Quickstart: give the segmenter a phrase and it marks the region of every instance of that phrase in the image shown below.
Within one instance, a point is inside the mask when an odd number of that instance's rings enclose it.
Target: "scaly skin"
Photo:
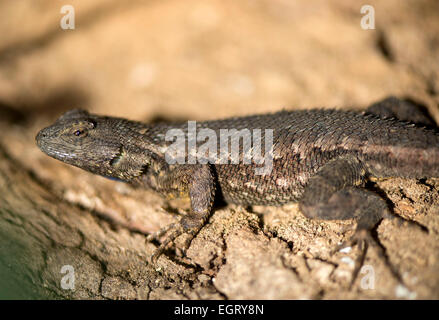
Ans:
[[[153,257],[158,257],[167,245],[182,233],[196,234],[204,224],[211,211],[215,195],[221,194],[227,202],[245,205],[280,205],[298,200],[300,209],[307,217],[317,219],[357,219],[358,231],[371,229],[388,213],[386,202],[378,195],[363,188],[367,180],[391,177],[422,178],[439,176],[439,137],[435,130],[422,128],[413,124],[383,117],[390,115],[408,120],[411,113],[418,122],[432,123],[414,105],[392,97],[371,106],[370,114],[336,110],[323,110],[289,111],[197,123],[197,129],[210,128],[219,134],[219,129],[262,129],[273,129],[273,168],[269,175],[255,175],[256,164],[167,164],[164,153],[170,142],[165,142],[165,134],[170,129],[175,128],[187,131],[187,123],[150,125],[118,118],[99,116],[80,110],[72,110],[63,115],[52,125],[40,131],[36,137],[37,143],[41,150],[50,156],[93,173],[122,180],[135,185],[153,189],[167,197],[189,197],[191,201],[191,212],[178,223],[171,226],[159,234],[170,233]]]

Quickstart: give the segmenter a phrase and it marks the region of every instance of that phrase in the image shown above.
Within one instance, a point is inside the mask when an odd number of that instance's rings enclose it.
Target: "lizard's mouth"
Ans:
[[[35,138],[36,143],[40,150],[49,156],[56,159],[67,162],[66,160],[74,157],[74,153],[65,151],[62,146],[58,144],[53,142],[51,137],[48,132],[48,128],[44,128],[38,132]]]

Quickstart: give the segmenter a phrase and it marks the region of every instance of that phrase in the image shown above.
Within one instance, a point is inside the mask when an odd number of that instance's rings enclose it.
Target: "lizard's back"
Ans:
[[[354,155],[362,162],[370,175],[376,177],[395,177],[393,176],[420,178],[427,176],[439,177],[439,137],[436,132],[418,127],[411,124],[389,119],[382,119],[377,116],[348,111],[322,110],[286,111],[271,114],[250,116],[211,121],[199,122],[197,127],[214,129],[218,134],[220,129],[250,129],[273,130],[273,162],[272,171],[267,175],[255,175],[254,165],[239,164],[235,165],[215,165],[218,179],[224,198],[229,202],[243,204],[266,204],[277,205],[300,199],[309,178],[330,160],[347,155]]]

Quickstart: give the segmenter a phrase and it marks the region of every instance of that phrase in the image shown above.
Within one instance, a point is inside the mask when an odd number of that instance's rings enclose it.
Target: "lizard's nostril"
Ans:
[[[36,135],[35,139],[38,145],[40,144],[41,140],[45,138],[46,136],[46,132],[45,134],[44,130],[42,130]]]

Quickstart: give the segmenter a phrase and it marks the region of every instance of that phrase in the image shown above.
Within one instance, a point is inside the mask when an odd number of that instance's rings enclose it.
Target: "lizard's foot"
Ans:
[[[332,252],[333,255],[337,252],[342,252],[348,248],[351,248],[357,245],[361,253],[357,256],[354,262],[354,268],[349,286],[349,289],[351,289],[356,280],[361,269],[364,264],[364,262],[368,249],[369,243],[375,243],[375,241],[368,230],[362,229],[357,229],[353,236],[336,246]]]
[[[402,279],[400,275],[393,265],[389,261],[389,259],[386,253],[385,249],[379,241],[372,236],[372,230],[365,229],[361,228],[357,229],[353,236],[346,240],[336,247],[333,253],[342,251],[348,247],[352,247],[357,245],[361,253],[356,257],[354,264],[354,268],[351,281],[349,287],[351,289],[357,278],[359,273],[364,265],[365,260],[369,247],[374,248],[377,255],[380,260],[384,262],[386,266],[394,277],[400,282],[403,283]]]
[[[156,264],[158,259],[164,252],[169,244],[173,242],[179,236],[184,233],[184,231],[180,220],[180,222],[172,223],[168,225],[156,232],[147,236],[146,241],[150,242],[154,240],[159,241],[164,236],[165,236],[164,240],[160,244],[158,248],[154,252],[150,259],[151,264]]]
[[[434,120],[429,113],[427,108],[423,105],[417,103],[408,99],[401,99],[394,97],[389,97],[385,99],[375,103],[368,107],[366,111],[367,113],[371,113],[379,116],[382,118],[395,118],[401,121],[409,121],[416,124],[420,126],[437,127]]]
[[[361,250],[365,249],[365,243],[369,237],[370,238],[372,237],[371,236],[367,230],[361,229],[362,230],[357,230],[350,238],[340,243],[333,249],[331,253],[334,254],[347,248],[352,247],[356,245],[358,245]]]
[[[169,230],[173,229],[178,225],[180,224],[180,221],[177,222],[168,224],[168,225],[162,228],[156,232],[149,234],[146,239],[147,242],[155,241],[159,241],[161,237],[163,237]]]
[[[178,222],[169,224],[169,225],[161,229],[157,232],[147,236],[146,241],[150,241],[155,240],[159,241],[160,238],[164,237],[164,239],[159,246],[154,252],[150,259],[151,264],[156,264],[157,260],[164,252],[169,244],[175,241],[176,238],[183,234],[187,234],[189,235],[188,239],[184,242],[183,252],[185,252],[190,245],[192,240],[203,226],[205,223],[205,219],[204,217],[192,214],[190,214],[181,218]]]

